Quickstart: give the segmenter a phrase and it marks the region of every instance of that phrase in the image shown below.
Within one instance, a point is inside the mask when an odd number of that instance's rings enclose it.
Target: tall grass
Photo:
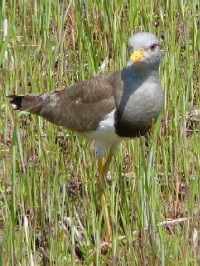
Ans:
[[[198,238],[200,233],[199,218],[199,196],[200,152],[199,129],[200,108],[199,67],[199,1],[124,1],[120,0],[110,1],[32,1],[12,0],[1,2],[0,14],[3,33],[6,33],[2,21],[8,20],[8,34],[0,37],[1,46],[0,59],[1,66],[0,89],[1,106],[0,135],[0,259],[1,265],[63,265],[74,264],[97,265],[199,265],[200,253]],[[21,113],[17,114],[13,112],[5,96],[11,94],[40,93],[68,86],[99,73],[119,69],[125,66],[129,55],[127,41],[133,31],[151,31],[161,39],[163,57],[160,74],[166,98],[163,118],[159,120],[151,134],[147,152],[144,138],[123,142],[118,150],[110,168],[110,176],[105,189],[113,224],[113,238],[111,246],[102,245],[104,225],[99,217],[99,204],[95,186],[97,170],[93,144],[88,143],[62,128],[57,128],[40,118]],[[173,224],[166,224],[170,219]]]

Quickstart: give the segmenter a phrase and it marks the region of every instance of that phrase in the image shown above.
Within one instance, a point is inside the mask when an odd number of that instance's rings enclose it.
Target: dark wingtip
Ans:
[[[22,107],[22,101],[24,97],[25,96],[20,95],[22,96],[18,95],[8,95],[10,96],[6,96],[10,99],[11,106],[12,105],[15,110],[20,110]]]

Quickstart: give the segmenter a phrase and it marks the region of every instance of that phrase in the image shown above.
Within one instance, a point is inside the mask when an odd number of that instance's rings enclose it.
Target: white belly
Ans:
[[[121,138],[115,133],[114,122],[114,116],[115,110],[114,110],[111,112],[100,122],[98,127],[96,131],[92,131],[90,132],[84,133],[84,137],[88,138],[86,139],[94,140],[96,143],[97,153],[98,157],[103,157],[106,149],[108,148],[112,148],[113,150],[117,147],[120,142]]]

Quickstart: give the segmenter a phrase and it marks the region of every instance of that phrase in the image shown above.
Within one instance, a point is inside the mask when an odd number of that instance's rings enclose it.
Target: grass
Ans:
[[[199,1],[119,1],[31,1],[1,1],[0,16],[2,25],[6,18],[8,22],[8,33],[5,37],[5,26],[0,38],[1,45],[0,60],[1,65],[0,80],[1,116],[0,129],[0,265],[92,265],[199,265],[200,259],[199,237],[200,229],[199,197],[200,185],[199,177],[200,169],[199,115],[200,111],[199,64]],[[112,218],[114,234],[111,247],[102,246],[102,222],[98,214],[99,204],[95,184],[97,170],[93,144],[88,143],[62,128],[57,128],[40,118],[22,113],[17,114],[13,112],[5,96],[14,93],[40,93],[65,87],[101,72],[119,69],[125,66],[129,55],[127,41],[132,32],[142,31],[154,32],[162,41],[163,57],[160,74],[166,98],[162,120],[158,121],[152,134],[147,153],[144,138],[123,142],[117,152],[110,169],[110,179],[105,190]],[[175,222],[164,226],[160,223],[171,220]],[[185,218],[182,222],[176,219]],[[100,67],[105,64],[104,70]]]

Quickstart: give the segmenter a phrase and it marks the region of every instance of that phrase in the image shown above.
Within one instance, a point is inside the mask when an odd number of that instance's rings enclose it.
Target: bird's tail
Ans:
[[[37,113],[36,111],[40,105],[41,104],[41,100],[39,95],[9,95],[8,97],[10,100],[11,105],[12,105],[14,110],[21,110],[28,111],[32,113]]]
[[[63,118],[62,105],[58,104],[57,103],[57,99],[61,99],[59,97],[60,91],[52,91],[54,92],[49,92],[44,94],[36,95],[9,95],[8,97],[10,100],[11,105],[12,105],[14,110],[17,110],[26,111],[31,113],[42,117],[54,124],[59,125],[65,125],[65,123],[63,124],[64,119]]]

